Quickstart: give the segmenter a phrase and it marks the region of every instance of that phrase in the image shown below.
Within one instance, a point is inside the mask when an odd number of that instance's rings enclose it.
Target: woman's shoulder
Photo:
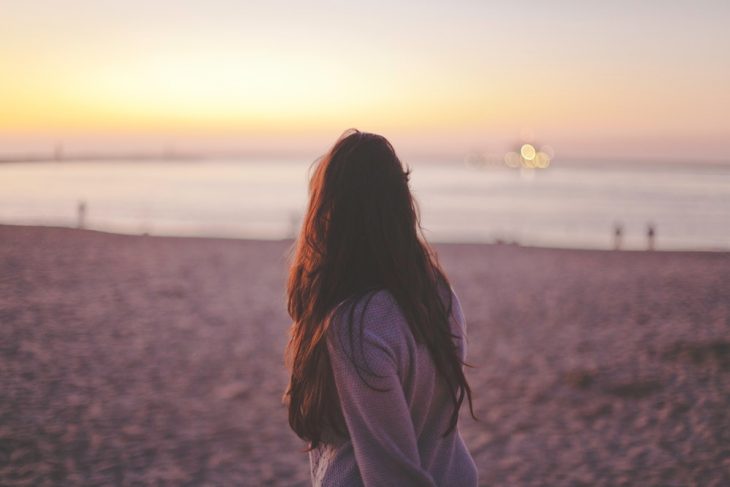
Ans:
[[[330,328],[339,333],[345,332],[362,336],[364,334],[383,338],[387,340],[401,336],[397,331],[408,324],[406,318],[396,299],[388,289],[376,289],[359,296],[351,298],[340,303],[333,312]]]
[[[379,338],[386,342],[401,342],[412,337],[406,316],[398,301],[390,290],[383,288],[370,291],[362,295],[345,300],[334,309],[330,326],[335,332],[358,336],[368,335]],[[462,332],[466,332],[466,325],[460,301],[453,287],[449,285],[447,289],[442,289],[440,293],[441,298],[450,312],[450,320],[455,320]]]
[[[383,289],[369,292],[362,296],[345,301],[338,306],[332,316],[327,332],[327,346],[333,367],[349,367],[352,363],[360,373],[367,371],[376,376],[386,376],[394,370],[399,370],[407,358],[408,349],[407,323],[403,314],[394,297],[389,291]]]

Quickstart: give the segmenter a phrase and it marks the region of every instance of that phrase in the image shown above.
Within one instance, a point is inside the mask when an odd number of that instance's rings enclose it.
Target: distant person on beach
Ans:
[[[620,223],[616,223],[614,226],[614,249],[616,250],[620,250],[622,246],[623,234],[623,225]]]
[[[647,249],[651,251],[655,250],[655,243],[656,231],[655,227],[653,223],[649,223],[648,225],[647,223]]]
[[[319,486],[477,486],[477,468],[457,429],[458,413],[466,398],[473,415],[471,391],[463,371],[466,347],[466,326],[460,303],[433,251],[422,236],[416,204],[408,187],[410,169],[405,170],[389,142],[380,135],[348,130],[316,165],[309,183],[309,204],[295,247],[288,280],[288,310],[293,320],[286,356],[292,377],[283,399],[288,406],[290,427],[307,443],[313,484]]]
[[[81,229],[85,228],[86,210],[86,201],[79,201],[77,207],[77,228]]]

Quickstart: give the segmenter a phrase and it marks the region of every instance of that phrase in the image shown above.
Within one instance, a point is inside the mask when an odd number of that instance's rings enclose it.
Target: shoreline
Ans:
[[[525,245],[515,242],[483,242],[433,241],[428,240],[429,244],[433,247],[439,247],[443,246],[468,248],[475,247],[514,248],[527,250],[540,251],[572,252],[638,254],[687,255],[725,255],[730,254],[730,249],[656,249],[652,250],[642,249],[614,249]],[[258,243],[294,243],[295,239],[289,238],[274,239],[218,236],[164,235],[116,232],[107,230],[54,225],[16,224],[0,223],[0,228],[5,227],[24,229],[34,229],[54,231],[73,231],[112,236],[127,237],[135,237],[159,239],[203,241],[234,241]]]

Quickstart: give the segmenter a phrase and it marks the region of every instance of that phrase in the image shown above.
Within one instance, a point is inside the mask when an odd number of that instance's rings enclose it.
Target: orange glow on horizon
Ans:
[[[0,55],[0,87],[0,134],[170,133],[222,136],[236,131],[263,135],[340,132],[347,127],[372,127],[405,137],[420,133],[423,144],[429,145],[439,133],[441,139],[466,151],[490,134],[516,134],[524,126],[534,127],[548,143],[559,139],[603,151],[606,138],[633,140],[653,151],[655,138],[679,134],[698,147],[708,139],[714,144],[730,135],[725,113],[730,107],[730,94],[722,88],[730,82],[730,69],[716,61],[726,32],[713,28],[716,17],[703,18],[703,37],[683,33],[672,27],[682,17],[669,11],[653,28],[666,36],[651,36],[627,19],[611,18],[608,25],[574,23],[573,13],[555,7],[526,17],[520,8],[486,11],[480,5],[461,4],[441,12],[438,6],[425,7],[415,15],[411,8],[393,7],[390,19],[374,12],[357,12],[316,2],[306,9],[291,7],[302,19],[282,19],[276,6],[249,7],[222,0],[219,13],[211,6],[177,7],[165,1],[155,5],[150,16],[141,15],[141,5],[105,6],[70,0],[79,9],[50,13],[32,1],[10,5]],[[442,20],[445,14],[456,16],[447,26]]]

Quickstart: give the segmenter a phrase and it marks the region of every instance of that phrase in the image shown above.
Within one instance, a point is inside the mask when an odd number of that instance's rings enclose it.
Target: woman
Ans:
[[[465,323],[459,301],[422,236],[415,203],[408,187],[410,169],[404,170],[390,143],[382,136],[350,130],[341,137],[327,155],[320,159],[310,180],[308,210],[296,245],[288,283],[288,310],[293,320],[286,359],[292,375],[285,395],[291,428],[308,443],[313,484],[324,486],[476,486],[476,467],[457,429],[458,412],[466,396],[471,409],[471,392],[463,371],[465,355]]]

